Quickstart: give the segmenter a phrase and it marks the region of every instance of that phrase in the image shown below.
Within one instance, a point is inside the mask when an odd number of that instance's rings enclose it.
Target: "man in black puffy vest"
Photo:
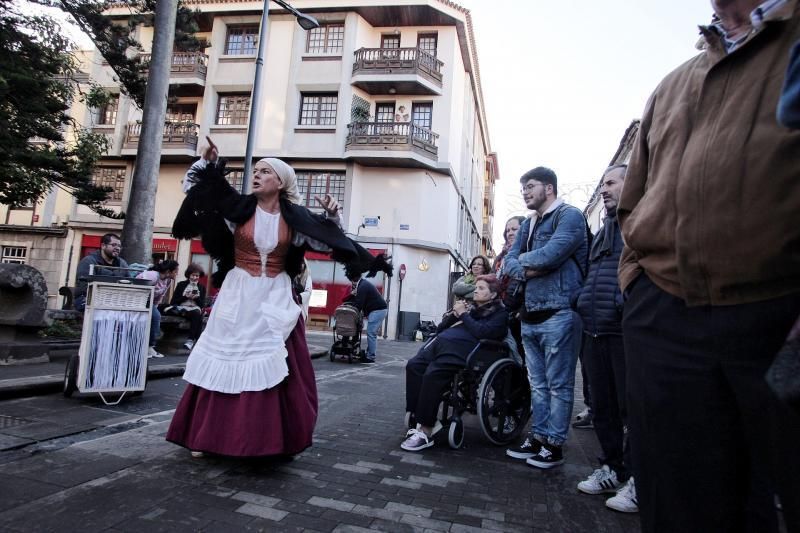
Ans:
[[[625,395],[625,357],[621,325],[623,301],[618,282],[617,271],[623,245],[619,224],[616,217],[616,209],[627,168],[625,164],[609,167],[604,173],[600,190],[607,214],[603,226],[594,238],[589,255],[590,264],[587,277],[577,302],[577,310],[583,322],[584,334],[583,364],[586,368],[591,391],[594,427],[602,450],[601,467],[577,485],[580,491],[589,494],[618,493],[606,501],[607,507],[624,512],[637,512],[638,508],[633,480],[630,476],[630,462],[625,428],[626,424]]]

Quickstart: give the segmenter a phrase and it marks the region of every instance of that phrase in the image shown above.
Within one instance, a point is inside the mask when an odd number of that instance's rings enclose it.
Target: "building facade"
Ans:
[[[311,209],[316,195],[332,194],[341,204],[345,231],[375,253],[388,251],[397,267],[404,263],[407,272],[400,296],[398,280],[375,279],[389,301],[388,336],[394,336],[399,311],[418,312],[421,318],[438,320],[447,305],[451,272],[462,270],[472,256],[492,250],[494,183],[498,178],[497,156],[491,150],[483,101],[474,35],[469,11],[448,0],[347,1],[341,0],[296,0],[295,7],[319,19],[321,28],[305,32],[286,11],[270,9],[262,94],[255,133],[255,156],[283,158],[296,169],[302,197]],[[175,52],[172,58],[169,99],[158,182],[153,241],[154,258],[176,258],[183,266],[195,261],[210,270],[212,265],[199,242],[178,242],[170,236],[170,227],[182,199],[181,180],[206,134],[212,138],[234,172],[228,177],[235,187],[242,187],[246,138],[262,2],[237,0],[187,0],[186,4],[201,11],[199,38],[209,44],[203,52]],[[97,52],[87,64],[88,77],[118,96],[105,109],[88,109],[76,103],[72,116],[111,138],[112,148],[96,169],[95,181],[114,189],[107,206],[125,211],[136,207],[127,205],[143,113],[120,91],[111,71]],[[27,211],[0,209],[6,224],[62,228],[62,270],[55,279],[73,281],[79,258],[98,248],[101,234],[121,230],[122,222],[101,217],[57,190]],[[323,325],[345,293],[347,283],[340,268],[319,254],[310,254],[310,266],[315,289],[311,318]],[[153,33],[152,24],[143,24],[136,29],[146,57]],[[48,287],[55,296],[58,286]]]

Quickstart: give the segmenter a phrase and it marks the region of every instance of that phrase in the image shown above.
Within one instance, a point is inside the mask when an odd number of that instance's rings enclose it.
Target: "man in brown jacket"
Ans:
[[[779,125],[774,115],[791,47],[800,37],[800,0],[711,0],[716,22],[701,29],[703,52],[676,69],[662,81],[647,103],[617,211],[625,243],[619,269],[620,285],[628,297],[623,315],[632,460],[644,531],[732,531],[758,527],[762,532],[777,527],[772,495],[779,494],[789,531],[800,531],[800,420],[769,389],[763,377],[800,311],[800,133]]]

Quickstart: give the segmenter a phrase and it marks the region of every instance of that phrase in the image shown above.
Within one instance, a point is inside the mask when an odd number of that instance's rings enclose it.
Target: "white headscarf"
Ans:
[[[296,174],[293,168],[282,160],[275,158],[263,158],[257,162],[268,164],[275,172],[281,180],[281,185],[280,189],[290,202],[298,205],[302,203],[298,190]]]

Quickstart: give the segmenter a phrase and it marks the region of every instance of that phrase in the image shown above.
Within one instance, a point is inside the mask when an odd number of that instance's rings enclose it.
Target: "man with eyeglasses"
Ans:
[[[100,249],[86,256],[79,262],[76,275],[77,279],[74,304],[76,310],[83,312],[85,308],[88,283],[86,279],[89,275],[91,265],[95,265],[94,275],[104,275],[120,277],[125,277],[129,276],[128,271],[103,268],[104,266],[122,268],[128,268],[128,263],[119,256],[122,248],[120,237],[112,232],[102,236]]]
[[[573,408],[575,372],[581,337],[580,319],[571,307],[581,288],[587,267],[588,243],[586,222],[582,212],[557,197],[557,176],[550,168],[536,167],[520,177],[523,198],[528,208],[534,211],[523,223],[504,262],[503,273],[525,283],[524,304],[519,313],[522,337],[532,395],[532,425],[530,433],[520,445],[506,450],[509,457],[525,460],[531,466],[547,469],[564,463],[562,448],[566,440]]]

